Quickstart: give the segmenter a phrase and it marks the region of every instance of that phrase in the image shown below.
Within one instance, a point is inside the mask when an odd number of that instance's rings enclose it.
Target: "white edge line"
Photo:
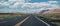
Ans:
[[[40,21],[41,21],[48,26],[52,26],[42,20],[35,16],[35,18],[36,18]]]

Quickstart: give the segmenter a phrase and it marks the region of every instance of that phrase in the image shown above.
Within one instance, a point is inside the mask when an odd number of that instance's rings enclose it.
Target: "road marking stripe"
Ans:
[[[23,20],[15,25],[15,26],[19,26],[29,18],[29,16],[27,17]]]
[[[41,21],[47,25],[48,26],[52,26],[42,20],[35,16],[35,18],[36,18],[40,21]]]

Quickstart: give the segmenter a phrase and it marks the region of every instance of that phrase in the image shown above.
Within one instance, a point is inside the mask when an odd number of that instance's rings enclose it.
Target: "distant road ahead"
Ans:
[[[50,26],[50,25],[44,22],[39,20],[38,18],[33,15],[31,15],[24,23],[19,26]]]

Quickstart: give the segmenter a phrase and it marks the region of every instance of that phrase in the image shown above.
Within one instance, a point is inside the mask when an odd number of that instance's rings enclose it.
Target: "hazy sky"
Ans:
[[[0,13],[4,13],[13,12],[20,12],[27,13],[31,13],[38,12],[45,9],[52,9],[59,8],[60,6],[60,1],[58,0],[0,0]]]

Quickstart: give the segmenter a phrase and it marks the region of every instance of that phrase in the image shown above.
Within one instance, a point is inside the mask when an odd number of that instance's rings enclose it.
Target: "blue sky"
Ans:
[[[60,1],[58,0],[0,0],[0,13],[6,13],[10,12],[8,13],[15,12],[13,13],[17,12],[28,13],[33,13],[37,12],[37,13],[41,11],[41,10],[48,9],[52,9],[59,8],[60,6]]]
[[[30,0],[32,1],[28,1],[32,3],[37,2],[47,2],[49,0]]]

